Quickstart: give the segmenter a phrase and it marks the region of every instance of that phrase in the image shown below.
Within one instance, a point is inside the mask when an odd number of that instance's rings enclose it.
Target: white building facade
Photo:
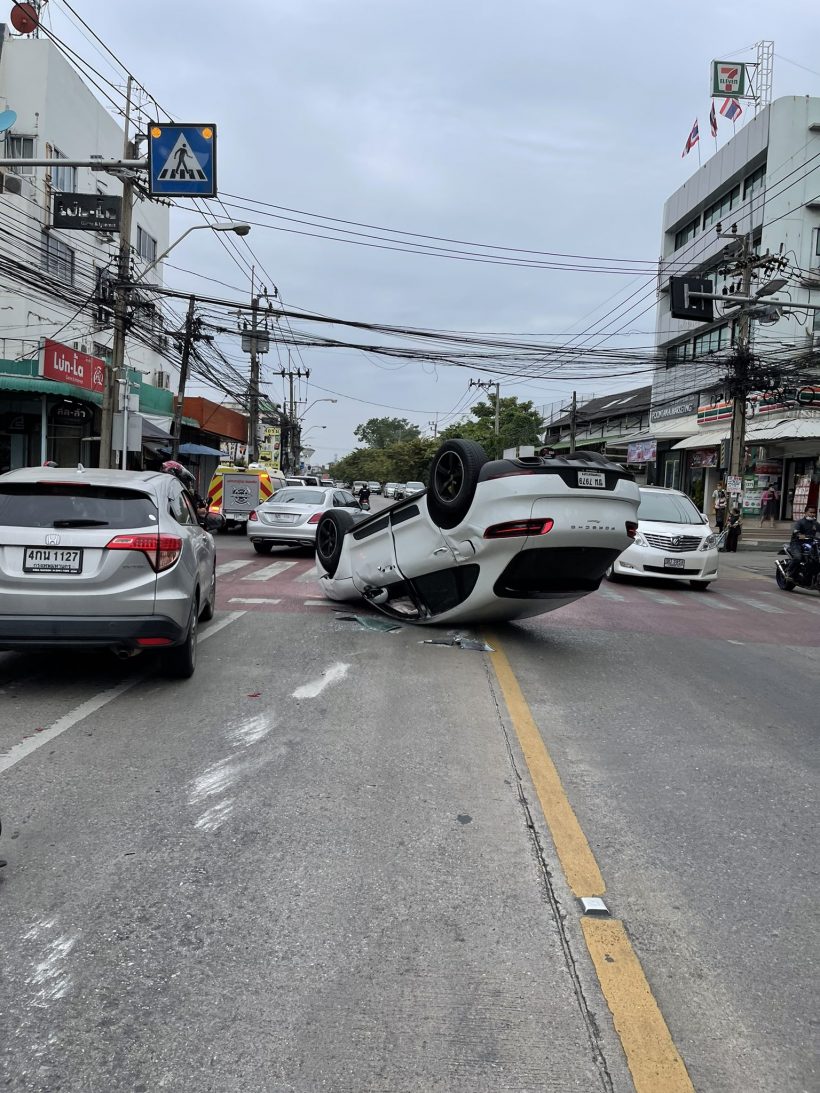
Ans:
[[[70,352],[109,361],[114,330],[111,312],[100,308],[99,288],[109,274],[116,278],[119,237],[117,233],[52,228],[54,197],[69,193],[121,196],[121,183],[111,174],[63,165],[60,160],[122,159],[123,130],[50,40],[9,36],[6,27],[0,27],[0,107],[17,113],[13,126],[0,136],[0,154],[5,158],[54,160],[53,166],[4,168],[0,207],[0,471],[52,458],[61,463],[97,463],[101,393],[96,389],[40,376],[39,355],[44,338],[60,342]],[[168,357],[169,339],[158,310],[139,306],[127,342],[131,412],[145,421],[144,431],[158,443],[170,423],[178,373]],[[169,208],[141,197],[134,206],[132,236],[134,277],[168,247]],[[137,442],[131,465],[139,465],[143,454]]]
[[[706,498],[726,471],[731,409],[725,377],[737,336],[737,308],[716,301],[714,321],[708,324],[671,318],[669,276],[697,273],[712,279],[715,292],[729,295],[738,288],[739,274],[730,272],[740,243],[720,236],[750,234],[755,255],[771,254],[772,264],[760,268],[751,292],[777,277],[788,283],[771,297],[802,303],[820,303],[820,98],[789,97],[778,99],[752,119],[664,203],[656,327],[657,365],[653,380],[650,433],[657,446],[654,477],[658,483],[685,489],[699,502]],[[781,517],[790,520],[812,493],[816,501],[820,434],[820,374],[814,376],[820,332],[820,312],[772,312],[751,322],[751,348],[756,357],[784,375],[782,387],[754,393],[749,397],[742,501],[746,514],[756,514],[760,490],[770,483],[779,485],[782,494]]]

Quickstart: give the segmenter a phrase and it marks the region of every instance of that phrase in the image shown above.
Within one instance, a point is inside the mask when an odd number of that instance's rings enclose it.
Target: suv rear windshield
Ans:
[[[81,527],[142,528],[157,524],[157,509],[150,496],[119,487],[52,483],[0,483],[0,526],[29,527]]]

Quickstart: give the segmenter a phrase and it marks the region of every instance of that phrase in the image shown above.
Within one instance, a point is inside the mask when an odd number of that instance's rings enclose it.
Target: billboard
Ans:
[[[105,362],[100,358],[83,353],[61,343],[45,339],[41,348],[39,363],[39,375],[43,378],[65,383],[84,390],[103,394],[105,380]]]
[[[272,469],[281,470],[281,428],[274,426],[265,426],[263,430],[263,441],[259,453],[259,461]]]

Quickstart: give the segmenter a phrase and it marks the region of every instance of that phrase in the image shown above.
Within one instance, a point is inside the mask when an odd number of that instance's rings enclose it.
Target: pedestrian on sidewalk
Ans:
[[[712,497],[715,519],[715,525],[718,533],[723,531],[728,497],[725,487],[725,483],[721,481],[713,492]]]
[[[766,488],[761,496],[761,510],[760,527],[763,527],[766,520],[770,521],[772,527],[775,527],[775,521],[777,497],[774,487],[770,486]]]
[[[737,547],[738,541],[742,533],[742,516],[738,507],[734,507],[730,510],[727,522],[727,536],[725,550],[727,552],[737,552]]]

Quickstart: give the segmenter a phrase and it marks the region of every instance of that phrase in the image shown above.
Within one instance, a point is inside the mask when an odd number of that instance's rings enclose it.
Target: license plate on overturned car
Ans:
[[[685,559],[681,558],[667,558],[664,559],[664,567],[672,569],[681,569],[685,568]]]
[[[582,471],[578,470],[578,487],[606,488],[605,473],[597,471]]]
[[[82,570],[82,549],[77,549],[24,547],[23,572],[28,573],[79,574]]]

